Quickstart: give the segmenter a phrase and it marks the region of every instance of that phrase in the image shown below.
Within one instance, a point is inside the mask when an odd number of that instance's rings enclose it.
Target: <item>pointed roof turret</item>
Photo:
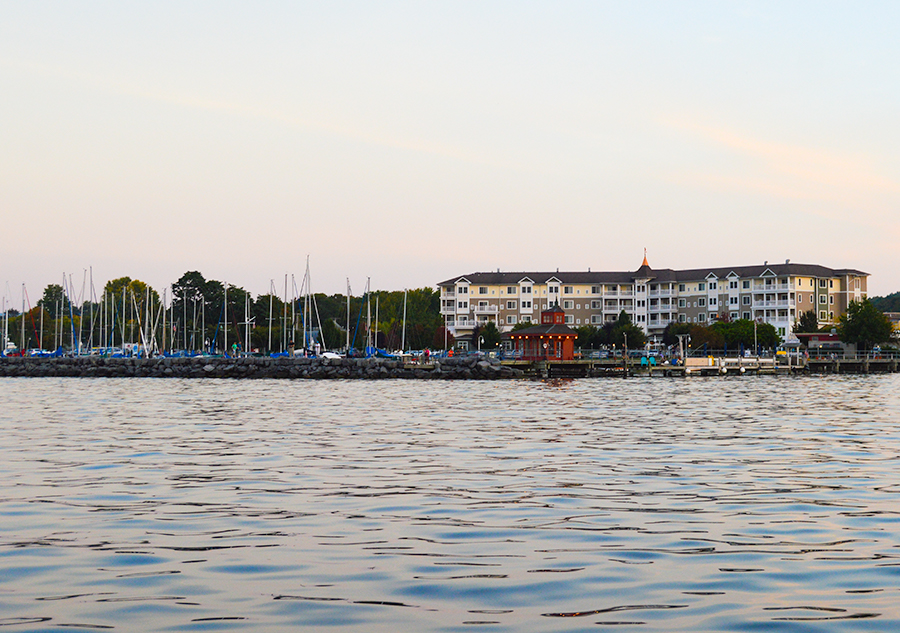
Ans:
[[[651,279],[655,277],[647,259],[646,248],[644,250],[644,256],[641,267],[635,272],[634,279]]]

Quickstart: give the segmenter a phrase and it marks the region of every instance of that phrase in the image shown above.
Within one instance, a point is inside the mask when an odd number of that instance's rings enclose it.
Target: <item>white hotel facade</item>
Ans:
[[[558,301],[566,314],[566,323],[572,327],[587,325],[601,326],[607,321],[615,321],[623,310],[644,330],[651,342],[661,341],[663,330],[671,322],[709,325],[719,320],[756,320],[773,325],[782,337],[789,333],[802,313],[813,309],[821,326],[835,323],[851,301],[866,298],[868,273],[853,269],[833,269],[818,265],[785,263],[687,270],[652,269],[645,258],[641,267],[633,272],[482,272],[455,277],[439,283],[442,314],[450,331],[464,345],[477,324],[493,320],[501,331],[509,331],[517,323],[538,321],[540,312]]]

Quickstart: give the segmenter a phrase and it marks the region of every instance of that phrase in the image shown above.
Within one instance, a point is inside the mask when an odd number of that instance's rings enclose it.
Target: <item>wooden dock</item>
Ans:
[[[791,358],[791,364],[784,358],[764,357],[689,357],[684,365],[656,365],[641,363],[641,359],[583,359],[563,361],[555,360],[503,360],[502,365],[521,369],[528,376],[543,378],[628,377],[638,376],[661,377],[764,375],[790,375],[806,373],[827,374],[843,374],[894,373],[898,371],[898,358],[860,357],[822,358]]]

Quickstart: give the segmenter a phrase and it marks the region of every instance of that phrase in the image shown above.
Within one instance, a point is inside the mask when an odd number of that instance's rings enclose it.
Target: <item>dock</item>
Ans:
[[[637,358],[554,360],[503,360],[502,365],[520,369],[526,376],[544,378],[622,377],[644,376],[649,377],[727,376],[754,375],[838,374],[896,373],[898,369],[898,358],[869,355],[841,355],[836,357],[814,358],[790,358],[790,364],[786,357],[759,357],[727,356],[689,357],[683,365],[652,364]]]

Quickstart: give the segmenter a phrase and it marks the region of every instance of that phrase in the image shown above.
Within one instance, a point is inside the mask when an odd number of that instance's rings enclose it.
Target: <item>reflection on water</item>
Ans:
[[[472,382],[348,382],[2,379],[0,388],[0,625],[15,630],[104,630],[186,631],[323,629],[371,631],[574,631],[616,629],[650,631],[888,631],[900,629],[900,461],[900,375],[881,376]]]

